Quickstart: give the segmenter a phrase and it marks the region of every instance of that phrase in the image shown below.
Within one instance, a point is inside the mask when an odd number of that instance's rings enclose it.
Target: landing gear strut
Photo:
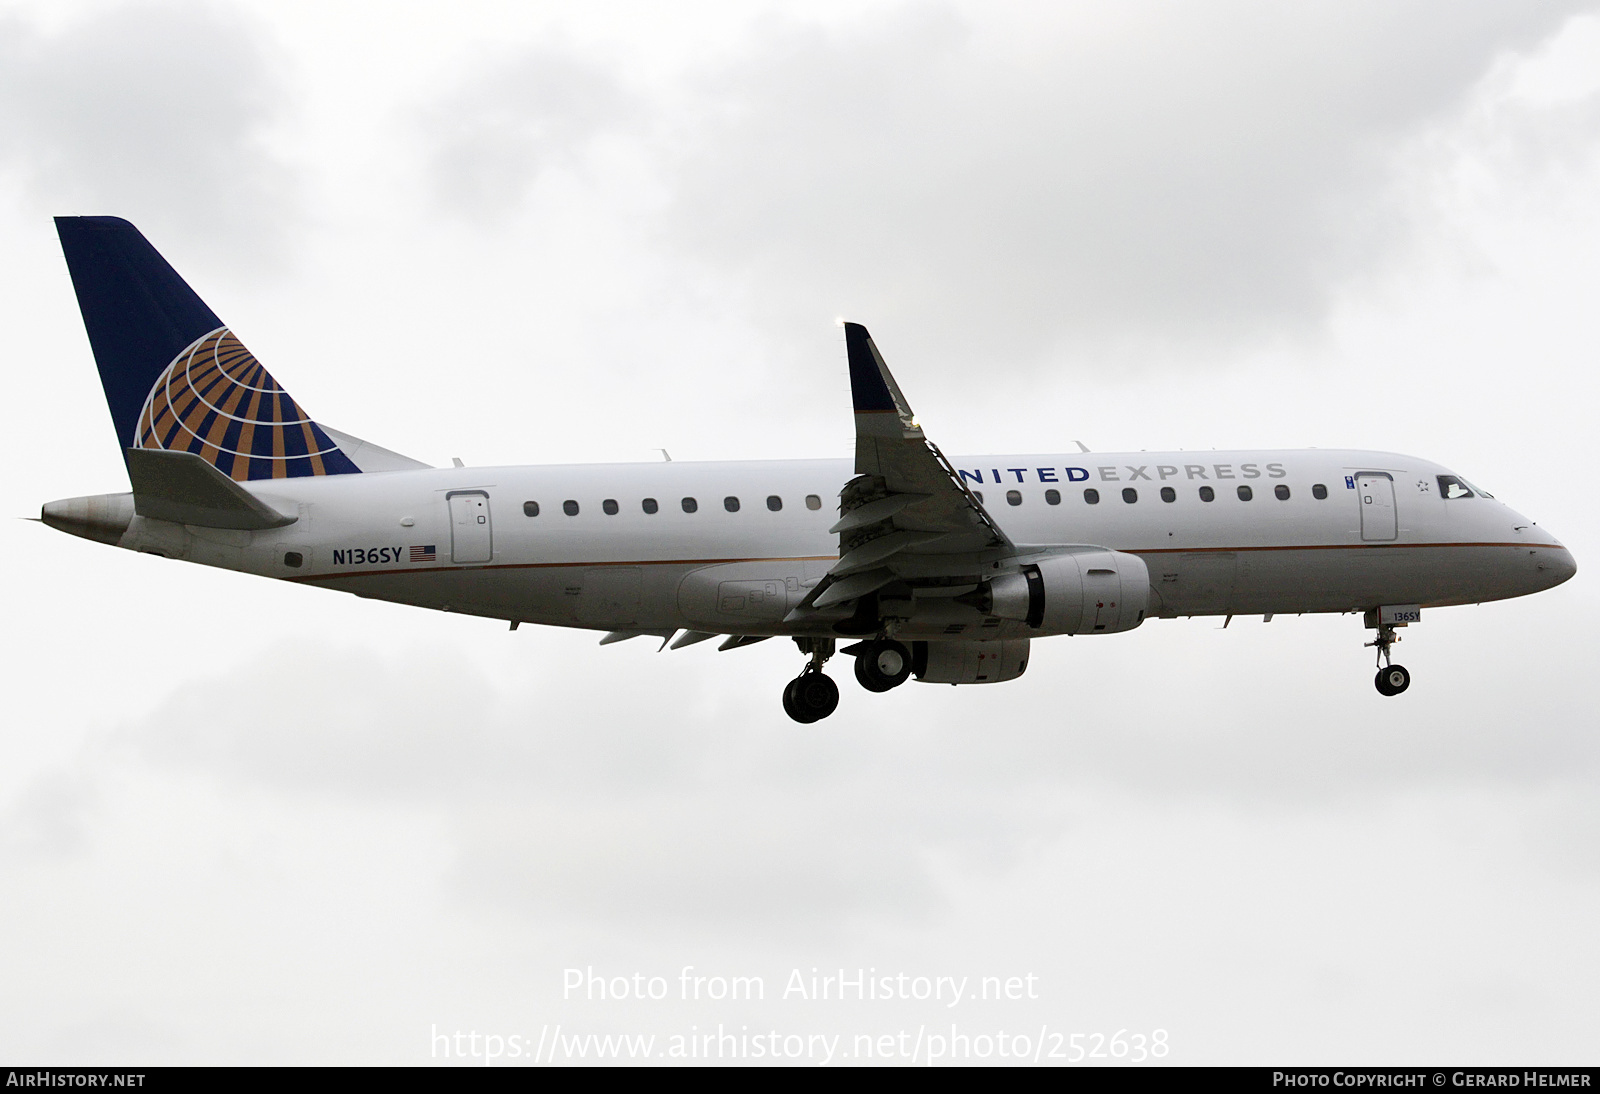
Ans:
[[[1398,695],[1407,689],[1411,681],[1410,673],[1402,666],[1391,663],[1391,646],[1401,640],[1393,624],[1381,624],[1376,625],[1377,635],[1373,642],[1366,643],[1366,647],[1376,647],[1379,666],[1374,682],[1379,693],[1385,696]]]
[[[807,724],[826,718],[834,712],[838,705],[839,691],[835,682],[821,670],[834,651],[834,639],[798,637],[794,640],[802,651],[811,654],[811,659],[801,674],[785,686],[782,699],[785,712],[796,722]]]

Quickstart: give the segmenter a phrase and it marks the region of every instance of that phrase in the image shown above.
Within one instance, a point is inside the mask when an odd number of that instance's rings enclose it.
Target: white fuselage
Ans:
[[[838,495],[853,473],[847,459],[429,469],[251,482],[251,492],[298,519],[286,527],[253,532],[198,528],[135,517],[119,545],[221,567],[329,587],[373,598],[515,621],[612,631],[665,632],[680,628],[744,635],[827,633],[825,624],[783,622],[838,557]],[[1295,450],[953,457],[951,461],[1003,531],[1017,545],[1093,544],[1141,556],[1149,569],[1151,616],[1343,612],[1393,604],[1437,606],[1501,599],[1549,588],[1573,575],[1574,562],[1555,538],[1496,499],[1442,497],[1439,479],[1449,469],[1412,457],[1380,452]]]

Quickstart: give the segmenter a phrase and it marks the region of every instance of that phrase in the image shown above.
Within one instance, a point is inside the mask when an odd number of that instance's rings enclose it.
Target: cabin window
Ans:
[[[1019,506],[1022,502],[1022,496],[1020,492],[1015,490],[1008,490],[1006,496],[1007,503],[1012,506]]]
[[[1088,504],[1094,505],[1099,503],[1100,497],[1098,490],[1094,488],[1086,488],[1083,493],[1084,501]]]
[[[563,510],[566,515],[570,517],[577,516],[580,510],[579,503],[570,499],[563,502]]]
[[[1253,491],[1251,487],[1247,485],[1240,485],[1237,489],[1237,495],[1241,501],[1250,501],[1253,497]]]
[[[1277,499],[1283,501],[1289,500],[1291,496],[1290,488],[1287,485],[1279,484],[1274,487],[1274,493]]]
[[[1325,484],[1317,483],[1312,486],[1312,495],[1317,500],[1326,500],[1328,496],[1328,491]]]
[[[766,505],[769,511],[776,512],[781,511],[783,506],[781,497],[777,495],[769,495],[766,500]]]
[[[1437,477],[1439,486],[1440,496],[1449,500],[1473,497],[1474,493],[1462,480],[1455,476],[1449,475],[1441,475]]]
[[[618,502],[614,499],[605,499],[602,503],[603,512],[607,515],[617,515],[619,511]]]
[[[1055,489],[1047,489],[1045,493],[1045,499],[1047,504],[1052,505],[1059,505],[1061,501],[1061,496],[1059,491]]]
[[[1129,487],[1121,489],[1122,497],[1125,503],[1130,504],[1136,503],[1138,499],[1138,491],[1134,488]]]
[[[659,509],[659,505],[656,499],[647,497],[642,500],[641,506],[644,513],[651,515],[656,514]]]
[[[286,566],[292,568],[298,568],[302,566],[304,560],[301,552],[289,551],[284,554],[283,561]]]
[[[819,496],[814,494],[806,495],[806,506],[808,510],[819,510],[821,507],[821,500]]]
[[[1214,489],[1210,486],[1203,486],[1199,488],[1198,493],[1201,501],[1208,503],[1214,501],[1215,495]]]
[[[1160,487],[1160,496],[1162,501],[1166,503],[1173,503],[1176,499],[1176,492],[1174,488],[1166,486]]]
[[[522,508],[525,516],[530,518],[537,517],[540,512],[540,507],[536,501],[525,501]]]
[[[724,499],[724,507],[727,512],[732,513],[737,513],[740,509],[740,500],[735,496],[726,496]]]
[[[984,496],[982,491],[973,491],[974,496],[981,505],[984,500]]]
[[[698,506],[697,500],[692,497],[683,497],[681,503],[682,510],[686,513],[696,513]]]

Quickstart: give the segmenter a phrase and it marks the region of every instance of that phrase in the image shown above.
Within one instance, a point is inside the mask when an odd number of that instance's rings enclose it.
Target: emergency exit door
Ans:
[[[1363,541],[1391,541],[1397,538],[1397,517],[1392,477],[1384,473],[1361,473],[1356,476],[1357,492],[1361,507],[1361,531]]]
[[[449,495],[452,535],[452,560],[457,563],[482,563],[492,559],[492,531],[488,494],[481,492],[464,492]]]

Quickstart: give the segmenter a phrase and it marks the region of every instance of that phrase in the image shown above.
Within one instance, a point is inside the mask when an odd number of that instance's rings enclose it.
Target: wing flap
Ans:
[[[829,533],[844,533],[889,518],[909,506],[926,499],[931,495],[915,493],[901,493],[888,495],[875,501],[865,503],[842,518],[829,529]]]
[[[827,588],[817,595],[811,606],[820,610],[874,592],[899,578],[894,571],[880,568],[839,578],[830,582]]]

